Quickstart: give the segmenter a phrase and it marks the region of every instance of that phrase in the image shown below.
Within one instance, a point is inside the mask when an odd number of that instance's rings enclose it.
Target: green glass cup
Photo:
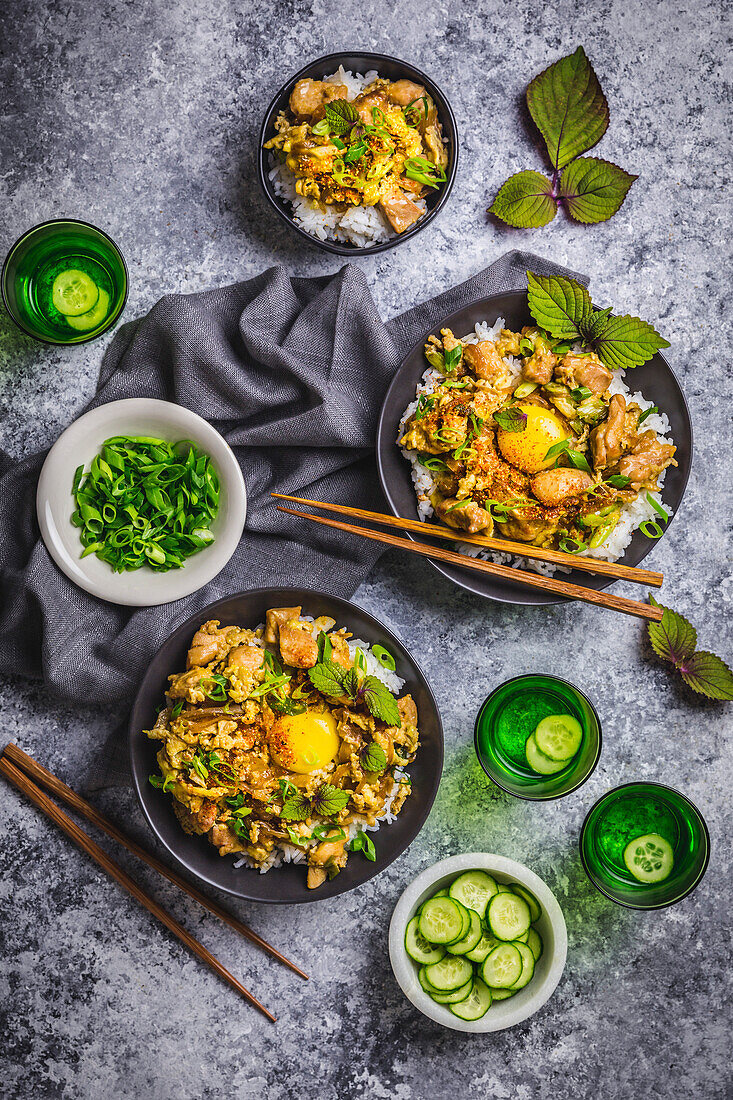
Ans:
[[[481,766],[492,781],[513,796],[534,801],[545,801],[562,797],[578,789],[589,777],[598,763],[602,746],[600,720],[590,700],[577,687],[562,679],[544,674],[528,674],[504,682],[487,697],[477,716],[474,732],[475,749]],[[528,755],[528,741],[543,720],[556,715],[571,716],[580,732],[580,746],[566,762],[548,761],[543,754]],[[536,771],[537,767],[544,768],[545,774]]]
[[[13,321],[28,335],[39,341],[56,345],[81,344],[101,336],[117,321],[125,305],[128,288],[128,274],[125,261],[118,247],[106,233],[87,223],[70,219],[60,219],[42,223],[29,230],[13,245],[4,263],[0,284],[4,304]],[[79,305],[65,306],[56,291],[71,274],[86,291],[86,299],[78,299]],[[60,301],[62,312],[56,306]]]
[[[693,803],[674,788],[650,782],[633,782],[614,788],[596,802],[585,818],[580,835],[580,855],[586,873],[597,889],[614,902],[629,908],[647,910],[667,907],[686,897],[700,882],[709,863],[710,839],[704,819]],[[624,853],[630,852],[629,859],[632,864],[637,840],[654,837],[651,843],[659,861],[646,864],[650,873],[666,875],[660,882],[641,882],[629,869]],[[662,861],[666,852],[671,862],[665,867]]]

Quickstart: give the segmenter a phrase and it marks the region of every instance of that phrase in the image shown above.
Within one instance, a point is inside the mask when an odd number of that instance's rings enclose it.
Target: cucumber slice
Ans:
[[[535,959],[536,963],[542,955],[543,945],[540,935],[534,928],[530,928],[528,936],[527,944]]]
[[[460,936],[456,940],[450,941],[452,945],[465,937],[468,933],[470,928],[470,911],[458,901],[454,899],[448,899],[453,901],[458,907],[462,917],[463,923]]]
[[[497,892],[501,893],[512,892],[512,888],[508,885],[497,881]]]
[[[435,992],[430,992],[431,998],[437,1003],[450,1005],[462,1002],[471,994],[474,981],[473,977],[459,989],[453,992],[443,994]]]
[[[449,896],[449,892],[448,888],[443,888],[437,891],[432,897],[445,897]]]
[[[552,775],[566,767],[570,760],[569,758],[559,761],[553,760],[540,751],[534,738],[534,733],[527,740],[525,747],[525,755],[529,766],[532,771],[542,775]]]
[[[520,978],[523,966],[521,954],[515,945],[510,943],[502,943],[490,952],[481,967],[481,977],[486,984],[491,987],[509,988]]]
[[[514,893],[502,893],[494,896],[489,904],[487,916],[487,921],[492,933],[498,939],[504,941],[516,940],[522,934],[529,929],[531,922],[530,909],[526,900]],[[489,985],[498,984],[490,981]]]
[[[539,919],[542,912],[540,904],[531,892],[523,885],[516,883],[513,887],[513,892],[520,897],[524,899],[529,907],[531,919],[533,923]]]
[[[476,912],[480,917],[484,917],[490,898],[497,893],[497,885],[492,876],[481,870],[464,872],[454,880],[449,889],[449,896],[463,904],[467,908]]]
[[[445,956],[445,948],[441,945],[435,945],[426,940],[420,933],[418,926],[419,918],[415,915],[408,923],[405,934],[405,950],[412,959],[422,965],[428,964],[440,961]]]
[[[482,921],[478,914],[474,910],[469,910],[470,925],[468,933],[455,943],[446,946],[447,953],[458,955],[466,955],[477,946],[482,938],[483,932]]]
[[[555,761],[564,761],[574,757],[581,745],[583,732],[580,724],[574,716],[566,714],[548,716],[541,720],[533,734],[537,748],[546,756]]]
[[[79,331],[89,331],[99,326],[106,319],[108,312],[110,299],[109,295],[105,290],[100,288],[98,301],[94,307],[89,311],[79,316],[66,316],[67,323],[73,328]]]
[[[89,312],[97,303],[99,296],[99,288],[85,272],[72,268],[59,273],[54,280],[52,287],[52,301],[55,308],[65,317],[76,316]]]
[[[458,989],[473,977],[473,968],[471,963],[460,956],[447,956],[438,962],[426,966],[424,972],[425,979],[432,991],[440,993],[452,992]]]
[[[493,948],[499,945],[500,941],[488,932],[484,931],[478,944],[472,950],[465,953],[465,957],[471,961],[479,964],[482,963]]]
[[[470,1021],[481,1019],[486,1013],[492,1004],[492,996],[488,986],[478,977],[473,983],[473,987],[468,997],[459,1003],[450,1005],[450,1011],[460,1019]]]
[[[632,840],[626,847],[623,854],[624,863],[632,875],[640,882],[647,884],[657,883],[665,880],[672,871],[674,860],[674,852],[668,841],[660,835],[652,833],[643,835]]]
[[[508,988],[489,987],[492,997],[492,1003],[507,999],[515,995],[515,990]]]
[[[464,928],[463,907],[448,897],[434,898],[425,902],[420,911],[418,919],[418,929],[423,938],[433,944],[443,944],[454,942],[461,937],[470,925],[470,917],[468,923]]]
[[[511,942],[522,942],[526,944],[528,942],[529,934],[530,930],[529,929],[521,935],[516,937],[516,940]]]
[[[511,988],[517,991],[527,985],[533,976],[535,967],[535,961],[534,956],[528,946],[520,941],[514,943],[514,945],[520,953],[522,960],[522,970],[520,976]]]

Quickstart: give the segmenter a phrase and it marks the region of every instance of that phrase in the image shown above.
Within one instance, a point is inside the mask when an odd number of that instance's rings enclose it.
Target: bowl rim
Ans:
[[[328,900],[361,887],[383,871],[406,851],[421,832],[434,803],[442,777],[445,753],[445,739],[440,709],[427,676],[407,645],[389,626],[366,609],[344,597],[306,586],[271,585],[233,593],[217,600],[189,616],[173,630],[157,649],[138,687],[128,720],[127,755],[137,800],[147,824],[158,841],[177,863],[201,882],[241,899],[262,904],[299,905]],[[353,885],[338,886],[340,875],[330,883],[331,889],[325,898],[318,890],[300,898],[277,897],[263,898],[246,890],[247,879],[242,877],[243,889],[234,889],[226,886],[207,873],[200,870],[173,848],[161,834],[148,809],[143,793],[147,777],[141,778],[136,767],[134,741],[140,734],[140,730],[134,722],[135,712],[153,660],[173,639],[192,631],[202,621],[202,616],[215,617],[217,610],[242,597],[261,598],[270,593],[278,593],[278,599],[290,596],[300,598],[305,594],[342,606],[354,608],[372,622],[392,645],[405,652],[422,682],[432,706],[438,737],[438,761],[429,789],[424,793],[412,832],[405,845],[388,858],[378,856],[374,864],[369,863],[370,873]]]
[[[394,976],[404,995],[421,1013],[442,1026],[465,1033],[486,1034],[509,1028],[529,1018],[547,1002],[554,992],[564,971],[567,955],[567,927],[562,909],[554,894],[544,880],[524,864],[505,856],[482,852],[469,852],[445,858],[422,871],[403,891],[394,909],[389,927],[389,955]],[[554,942],[553,956],[548,973],[522,1006],[509,1010],[492,1024],[489,1012],[478,1021],[463,1021],[452,1015],[447,1008],[432,1001],[416,980],[417,966],[404,949],[404,937],[407,924],[413,915],[418,898],[441,878],[472,869],[479,869],[518,880],[536,895],[551,925]]]
[[[686,899],[700,884],[708,868],[711,852],[711,842],[710,833],[705,819],[698,807],[685,793],[670,785],[650,780],[638,779],[628,781],[610,788],[596,799],[586,813],[578,835],[578,848],[582,866],[589,881],[604,896],[615,904],[627,909],[639,912],[650,912],[668,908]],[[669,901],[652,905],[635,905],[619,900],[601,886],[587,865],[582,842],[590,816],[599,804],[618,791],[632,786],[651,786],[672,792],[687,802],[694,810],[701,824],[706,846],[705,857],[698,874],[694,881],[685,892]]]
[[[385,54],[359,50],[343,50],[320,56],[302,67],[281,86],[268,105],[260,129],[257,162],[260,187],[270,204],[280,217],[302,238],[316,247],[336,255],[358,257],[378,254],[396,246],[413,237],[433,221],[446,204],[456,179],[460,145],[456,120],[451,104],[441,87],[419,68],[398,58]],[[316,67],[328,62],[340,63],[339,58],[357,57],[377,62],[389,62],[404,67],[407,76],[416,76],[423,82],[430,93],[436,92],[435,100],[441,114],[447,116],[453,131],[452,141],[453,153],[447,179],[437,202],[416,224],[405,232],[383,242],[363,248],[334,241],[323,241],[296,224],[284,205],[271,188],[266,165],[266,152],[264,145],[271,126],[271,117],[280,98],[292,88],[298,80],[306,76]],[[379,68],[377,63],[369,67]]]
[[[125,309],[129,292],[129,269],[123,253],[116,241],[105,231],[92,223],[80,219],[61,217],[46,220],[38,223],[27,230],[13,243],[6,256],[0,274],[0,292],[6,312],[16,326],[26,335],[36,341],[50,346],[67,347],[74,347],[93,341],[108,332],[118,321]],[[63,341],[39,336],[24,325],[15,315],[9,304],[6,292],[6,271],[12,256],[24,241],[35,232],[48,226],[62,224],[80,225],[93,230],[108,241],[118,256],[124,273],[124,293],[117,309],[108,319],[104,326],[90,335],[71,341]]]
[[[215,427],[197,413],[175,402],[154,398],[122,398],[104,403],[84,412],[64,429],[46,455],[38,480],[35,499],[37,519],[44,545],[57,566],[77,587],[106,602],[120,606],[139,607],[164,606],[190,595],[207,584],[219,574],[234,554],[241,538],[247,512],[247,492],[242,471],[232,449]],[[194,439],[205,449],[214,443],[221,448],[221,457],[216,458],[217,472],[221,480],[227,479],[233,513],[226,526],[210,548],[219,551],[208,560],[216,563],[193,580],[191,571],[186,582],[186,565],[174,574],[181,581],[169,596],[153,600],[128,595],[121,589],[125,579],[135,575],[110,573],[103,583],[81,571],[72,575],[67,558],[56,532],[47,522],[46,507],[55,496],[51,487],[58,462],[65,461],[61,453],[68,440],[90,430],[90,422],[129,413],[131,422],[139,415],[154,414],[163,419],[182,420]],[[120,585],[119,590],[113,587],[117,580]]]
[[[512,797],[527,801],[544,803],[557,800],[575,792],[587,782],[595,770],[599,762],[602,750],[602,725],[596,707],[584,691],[568,680],[551,673],[530,672],[511,677],[496,686],[481,703],[475,720],[473,737],[476,756],[480,765],[487,776],[493,783]],[[550,678],[570,688],[584,699],[588,705],[595,719],[597,727],[597,745],[594,757],[585,776],[568,789],[556,794],[540,795],[520,794],[510,789],[494,776],[484,763],[479,750],[478,733],[479,721],[484,708],[492,697],[501,689],[514,682],[533,678],[540,676]]]
[[[422,338],[414,343],[401,358],[383,400],[377,424],[375,448],[377,469],[381,487],[390,511],[395,517],[400,518],[401,513],[392,496],[391,483],[385,471],[386,444],[383,451],[383,438],[386,433],[386,422],[392,413],[392,394],[408,361],[424,344],[426,336],[444,327],[452,327],[467,311],[480,307],[490,308],[495,300],[518,296],[527,299],[527,288],[519,288],[478,297],[441,318],[424,331]],[[428,557],[429,564],[449,582],[472,594],[501,604],[539,608],[579,602],[571,597],[554,596],[547,592],[546,598],[531,600],[521,599],[519,593],[511,596],[499,593],[489,594],[481,589],[478,582],[468,570],[465,577],[457,580],[450,571],[461,567],[449,566]],[[661,360],[679,394],[689,437],[689,455],[680,488],[680,502],[666,524],[661,537],[650,541],[636,564],[640,564],[651,550],[654,544],[660,542],[668,532],[680,509],[688,485],[694,454],[694,435],[690,411],[684,391],[674,370],[661,351],[657,351],[654,357]],[[617,578],[596,574],[597,583],[593,587],[602,592],[616,582]],[[420,537],[429,542],[429,536],[420,536],[407,530],[406,536],[413,541]],[[397,446],[393,439],[390,446]]]

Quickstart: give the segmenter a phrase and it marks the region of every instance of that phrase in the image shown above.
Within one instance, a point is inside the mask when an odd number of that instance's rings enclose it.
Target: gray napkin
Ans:
[[[129,701],[152,654],[181,621],[221,596],[255,587],[301,582],[344,596],[352,595],[381,553],[377,545],[280,514],[268,494],[273,490],[383,509],[372,453],[377,419],[386,389],[402,356],[446,315],[480,298],[525,286],[525,272],[576,274],[532,255],[513,251],[462,284],[384,324],[378,315],[363,272],[350,264],[333,276],[292,279],[282,267],[274,267],[253,279],[209,292],[165,297],[143,319],[121,327],[104,358],[96,394],[89,408],[121,398],[148,396],[174,401],[205,416],[233,447],[248,489],[248,514],[243,538],[226,568],[202,590],[169,605],[135,610],[104,602],[75,587],[51,560],[40,538],[35,512],[35,488],[44,454],[16,463],[0,450],[0,671],[42,679],[51,692],[64,698],[103,703]]]

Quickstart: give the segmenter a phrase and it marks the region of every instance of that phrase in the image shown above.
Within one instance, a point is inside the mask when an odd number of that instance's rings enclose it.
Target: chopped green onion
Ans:
[[[386,668],[390,671],[394,672],[396,668],[396,663],[394,657],[385,648],[377,644],[371,647],[372,653],[382,666]]]
[[[592,391],[587,387],[581,386],[571,390],[571,396],[578,402],[582,401],[592,396]]]
[[[447,177],[443,169],[435,165],[422,156],[416,156],[406,160],[404,167],[405,176],[430,188],[436,188],[442,183],[446,183]]]
[[[576,554],[588,548],[588,544],[579,539],[570,536],[561,538],[559,545],[561,550],[567,553]]]
[[[527,382],[523,382],[513,391],[513,396],[520,399],[525,397],[534,392],[537,388],[537,383]]]
[[[647,501],[662,518],[665,523],[670,519],[670,515],[654,498],[648,491],[646,497]]]
[[[659,412],[658,406],[652,406],[640,414],[637,423],[637,427],[648,417],[653,414]]]
[[[613,486],[611,487],[622,489],[628,487],[631,483],[629,478],[623,475],[613,475],[606,479],[606,484]]]
[[[656,521],[650,520],[646,520],[640,524],[640,529],[648,538],[657,539],[662,536],[663,530]]]

